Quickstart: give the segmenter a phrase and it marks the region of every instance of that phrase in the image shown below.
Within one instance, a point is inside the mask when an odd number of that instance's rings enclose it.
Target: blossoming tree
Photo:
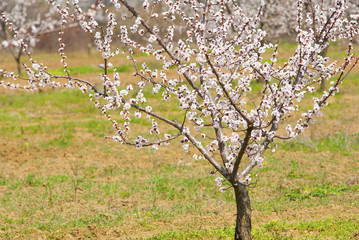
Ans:
[[[276,0],[267,0],[262,12],[262,16],[258,23],[259,27],[265,31],[266,31],[266,39],[274,41],[283,37],[290,38],[295,37],[297,24],[296,1]],[[324,9],[328,9],[335,4],[335,0],[329,0],[325,1],[319,0],[312,0],[308,1],[305,1],[303,7],[304,14],[307,14],[313,18],[317,16],[310,14],[314,11],[314,7],[322,9],[321,17],[323,22],[331,17],[331,12]],[[237,1],[240,6],[247,14],[252,14],[257,11],[257,7],[261,2],[261,0],[255,0],[253,1]],[[350,17],[351,14],[357,14],[359,11],[359,3],[355,0],[347,0],[347,9],[345,12],[346,17]],[[306,29],[311,28],[316,28],[310,25],[316,22],[312,20],[303,22],[303,27]],[[327,85],[326,81],[321,81],[320,90],[323,91],[327,89]],[[324,48],[320,54],[325,58],[329,47]],[[358,44],[358,36],[353,40]],[[316,32],[315,34],[320,34],[320,32]],[[231,9],[228,5],[227,9]],[[264,80],[260,79],[258,80],[262,81]]]
[[[98,4],[96,9],[103,9],[107,16],[106,26],[100,26],[92,14],[85,14],[79,6],[78,0],[66,1],[60,6],[57,1],[47,0],[60,13],[63,29],[71,21],[77,21],[84,31],[92,35],[103,62],[99,66],[103,71],[99,77],[102,83],[101,87],[96,87],[94,83],[71,75],[67,68],[65,45],[62,40],[63,31],[59,33],[59,52],[65,71],[65,75],[53,75],[46,65],[31,58],[29,46],[13,25],[10,17],[2,13],[1,19],[8,29],[15,33],[15,39],[29,56],[32,65],[24,65],[28,77],[22,78],[11,72],[0,70],[1,76],[10,80],[0,81],[0,86],[31,91],[45,86],[75,88],[80,89],[112,124],[114,131],[113,141],[138,148],[147,147],[158,148],[180,138],[185,152],[192,148],[199,152],[193,157],[206,159],[214,168],[211,174],[219,174],[216,181],[220,191],[229,190],[221,184],[227,180],[233,189],[236,199],[237,212],[235,232],[235,239],[251,239],[251,209],[248,187],[251,183],[251,171],[256,167],[262,167],[266,149],[275,149],[274,141],[295,138],[319,116],[321,108],[325,107],[329,98],[339,91],[338,87],[359,60],[352,52],[352,39],[358,32],[358,14],[347,16],[346,0],[338,0],[327,9],[314,4],[309,12],[304,12],[305,0],[298,0],[296,4],[296,33],[297,49],[285,63],[277,63],[278,44],[262,42],[266,34],[258,25],[264,5],[260,5],[255,15],[246,15],[234,0],[167,0],[143,1],[142,9],[134,9],[127,0],[111,0],[112,5],[106,9],[104,4]],[[115,68],[110,75],[111,59],[124,53],[135,68],[134,76],[138,80],[124,86]],[[179,109],[183,112],[183,119],[167,118],[147,102],[147,88],[152,88],[152,94],[161,96],[163,103],[155,106],[166,107],[166,101],[177,101]],[[341,38],[349,42],[346,55],[342,62],[338,63],[320,55],[330,42]],[[330,80],[330,89],[322,93],[322,97],[312,99],[312,107],[308,109],[301,108],[301,101],[306,94],[317,90],[321,82]],[[159,69],[151,68],[145,62],[140,67],[134,55],[135,51],[148,54],[162,65]],[[135,118],[143,118],[151,122],[151,126],[140,135],[131,134],[131,126]],[[259,78],[264,79],[262,90],[254,94],[250,84]],[[122,124],[110,115],[114,111],[119,111],[124,120]],[[176,129],[176,134],[169,135],[168,128]],[[231,5],[232,14],[228,14],[227,5]],[[115,44],[114,39],[120,40],[121,44]],[[116,14],[123,16],[119,21]],[[294,125],[288,124],[289,118]],[[156,12],[159,7],[163,12]],[[141,38],[141,42],[134,40]]]
[[[266,39],[271,40],[276,40],[282,37],[294,37],[295,31],[297,24],[296,17],[297,19],[296,8],[296,1],[276,0],[267,0],[265,6],[263,7],[263,11],[262,16],[259,22],[259,27],[266,31]],[[304,7],[303,9],[306,14],[312,12],[314,5],[322,9],[327,9],[335,5],[335,0],[327,0],[325,1],[319,0],[304,1]],[[258,6],[261,4],[261,0],[245,1],[240,1],[236,1],[246,14],[254,14],[257,10]],[[348,8],[345,13],[348,17],[351,14],[357,14],[359,10],[359,5],[358,1],[354,0],[347,0],[347,4]],[[331,16],[329,11],[323,11],[327,18]],[[231,8],[228,4],[229,13]],[[304,23],[309,25],[309,22]]]
[[[2,19],[8,19],[11,23],[11,29],[7,27],[5,21],[1,21],[0,28],[0,49],[5,49],[9,51],[16,62],[18,74],[21,74],[21,58],[23,54],[23,45],[17,40],[21,39],[30,48],[34,48],[38,42],[40,35],[49,32],[54,31],[58,24],[58,20],[54,16],[52,12],[40,12],[46,10],[40,7],[43,2],[38,0],[31,0],[27,1],[19,0],[5,0],[0,2],[0,12],[3,17]]]

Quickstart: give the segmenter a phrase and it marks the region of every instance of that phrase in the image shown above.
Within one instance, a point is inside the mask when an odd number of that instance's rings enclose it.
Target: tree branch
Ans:
[[[249,143],[250,137],[251,139],[251,134],[253,129],[253,125],[249,125],[245,137],[241,146],[241,148],[237,156],[235,163],[234,163],[232,175],[233,181],[236,179],[237,174],[239,167],[240,164],[247,147]]]

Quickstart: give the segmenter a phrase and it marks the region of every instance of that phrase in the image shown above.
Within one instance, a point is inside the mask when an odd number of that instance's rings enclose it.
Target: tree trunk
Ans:
[[[21,73],[21,64],[20,59],[16,59],[17,67],[18,74],[20,77]]]
[[[323,51],[319,53],[320,56],[325,57],[327,56],[327,54],[329,46],[328,46],[322,50]],[[323,91],[326,89],[326,85],[327,85],[325,80],[322,80],[320,84],[320,90]]]
[[[237,209],[236,225],[235,232],[235,240],[251,240],[251,211],[250,200],[247,188],[244,184],[237,183],[237,186],[233,186],[235,193]]]

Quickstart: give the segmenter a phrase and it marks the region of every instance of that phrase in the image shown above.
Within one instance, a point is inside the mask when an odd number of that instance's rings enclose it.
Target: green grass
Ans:
[[[13,123],[18,126],[19,124],[33,122],[37,122],[49,120],[44,116],[55,116],[56,118],[61,117],[65,119],[73,114],[80,113],[82,117],[90,114],[92,116],[99,112],[91,103],[86,95],[77,90],[62,90],[60,91],[53,91],[25,94],[27,93],[17,94],[16,97],[12,94],[6,94],[0,95],[0,105],[1,109],[0,112],[1,122],[6,124],[0,124],[1,128],[9,126]]]
[[[348,155],[352,152],[359,150],[359,133],[354,133],[353,135],[343,134],[338,134],[325,138],[315,141],[303,139],[296,139],[289,141],[284,141],[280,144],[279,148],[289,151],[293,151],[318,152],[327,151],[331,152],[340,153],[344,155]]]
[[[283,221],[272,221],[262,226],[253,228],[252,238],[258,240],[270,240],[274,239],[278,240],[315,239],[320,240],[331,239],[349,239],[359,233],[359,222],[355,219],[344,219],[331,217],[316,221],[305,221],[290,223]],[[233,239],[234,228],[221,228],[219,229],[210,229],[186,231],[178,231],[159,234],[149,238],[145,238],[145,240],[173,240],[208,239],[219,239],[228,240]],[[295,235],[301,235],[299,237]]]
[[[99,73],[103,73],[104,71],[103,69],[93,65],[85,65],[87,66],[69,67],[67,68],[71,74],[75,74],[73,75],[80,74],[86,74]],[[128,65],[115,66],[112,68],[108,69],[108,73],[110,73],[114,72],[114,69],[116,69],[116,72],[125,73],[133,72],[134,70],[134,68],[132,64],[126,64]],[[53,69],[49,71],[51,74],[56,75],[64,75],[65,73],[65,69],[63,68],[59,69]]]
[[[345,185],[340,185],[336,186],[331,183],[330,184],[310,186],[305,186],[298,188],[292,188],[284,190],[286,191],[285,195],[288,199],[292,201],[296,201],[310,198],[317,197],[322,198],[330,196],[328,195],[340,194],[344,194],[348,192],[356,192],[359,188],[357,187],[352,187]]]
[[[208,239],[233,239],[232,234],[233,236],[234,229],[230,228],[224,228],[222,229],[207,229],[203,230],[183,231],[179,231],[164,233],[154,236],[155,237],[146,238],[146,240],[180,240],[201,239],[203,240]]]
[[[289,223],[285,221],[273,221],[265,225],[261,228],[254,232],[254,239],[311,239],[349,239],[359,233],[359,222],[355,219],[342,219],[338,217],[334,217],[330,218],[327,218],[316,221],[308,221]],[[294,236],[299,233],[302,237]]]
[[[9,210],[21,213],[23,217],[19,220],[8,218],[5,224],[8,229],[12,226],[17,226],[24,230],[33,228],[50,232],[56,229],[83,227],[93,224],[106,227],[115,226],[123,223],[124,219],[135,218],[144,229],[151,230],[156,221],[170,222],[177,216],[196,213],[201,214],[209,202],[223,200],[228,203],[228,207],[232,206],[234,199],[231,191],[219,192],[214,185],[214,179],[210,176],[190,176],[190,168],[184,166],[180,167],[169,164],[161,167],[161,175],[158,169],[139,168],[133,169],[124,169],[117,166],[110,166],[102,169],[95,165],[84,167],[78,166],[78,175],[76,181],[81,192],[76,196],[89,204],[94,203],[106,206],[103,210],[97,211],[95,215],[84,213],[82,217],[68,218],[55,212],[50,212],[45,216],[33,218],[36,212],[75,198],[75,193],[73,189],[74,175],[70,172],[54,176],[44,177],[37,176],[33,173],[22,178],[1,176],[3,185],[9,187],[1,201],[2,206]],[[316,202],[316,198],[332,198],[337,195],[357,192],[358,186],[351,187],[329,183],[320,185],[283,189],[278,192],[274,201],[266,200],[260,204],[267,204],[267,210],[276,206],[285,209],[289,202],[299,202],[293,206],[299,207],[306,205],[304,201]],[[221,237],[225,239],[230,239],[232,235],[232,228],[192,231],[178,231],[161,234],[150,239],[214,239]],[[288,231],[302,225],[297,225],[276,222],[254,230],[255,239],[271,239],[275,231],[279,234],[283,231],[275,230],[280,227]],[[134,196],[141,201],[146,202],[145,209],[131,208],[125,207],[121,210],[111,210],[111,199],[133,199]],[[130,176],[141,176],[145,174],[146,178],[128,180],[126,179],[106,181],[106,177],[118,177],[126,173]],[[55,226],[52,222],[45,223],[49,217],[56,218]],[[168,207],[160,206],[162,201],[169,203]],[[297,165],[292,162],[290,167],[297,169]],[[340,235],[338,233],[332,230],[333,234]],[[255,202],[253,208],[257,209]],[[307,226],[313,225],[320,227],[312,223]]]
[[[104,118],[100,116],[99,110],[91,103],[86,95],[77,90],[61,90],[59,91],[53,91],[28,94],[19,94],[15,97],[11,94],[1,95],[0,98],[0,120],[1,118],[0,133],[11,137],[20,137],[29,133],[33,135],[37,134],[50,132],[53,134],[58,133],[64,135],[60,138],[51,142],[42,144],[43,145],[66,147],[70,141],[70,138],[66,132],[73,131],[74,128],[85,128],[95,136],[102,137],[113,129]],[[178,104],[174,101],[168,101],[165,108],[160,108],[159,112],[170,119],[183,119],[183,113],[179,112]],[[145,119],[145,114],[140,118],[132,117],[131,123],[143,126],[151,126],[152,122]],[[161,98],[160,94],[152,95],[150,88],[145,88],[145,94],[149,93],[148,101],[157,104],[161,104]],[[118,112],[109,111],[119,123],[124,123],[124,120],[118,116]],[[76,121],[68,117],[79,116],[76,118],[82,120]],[[95,116],[99,116],[99,120],[92,119]],[[53,120],[59,121],[57,124],[52,123]],[[26,110],[31,108],[31,112]]]
[[[53,147],[61,148],[65,148],[70,146],[73,145],[73,140],[72,142],[73,136],[73,135],[69,133],[65,135],[62,135],[59,137],[53,139],[40,142],[40,146],[43,148],[47,149]]]

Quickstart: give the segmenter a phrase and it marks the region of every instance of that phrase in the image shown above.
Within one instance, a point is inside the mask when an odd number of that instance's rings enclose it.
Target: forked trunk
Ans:
[[[251,211],[250,200],[247,188],[244,184],[239,184],[239,182],[237,186],[233,186],[234,188],[236,200],[237,210],[236,224],[235,233],[235,240],[251,240]]]

